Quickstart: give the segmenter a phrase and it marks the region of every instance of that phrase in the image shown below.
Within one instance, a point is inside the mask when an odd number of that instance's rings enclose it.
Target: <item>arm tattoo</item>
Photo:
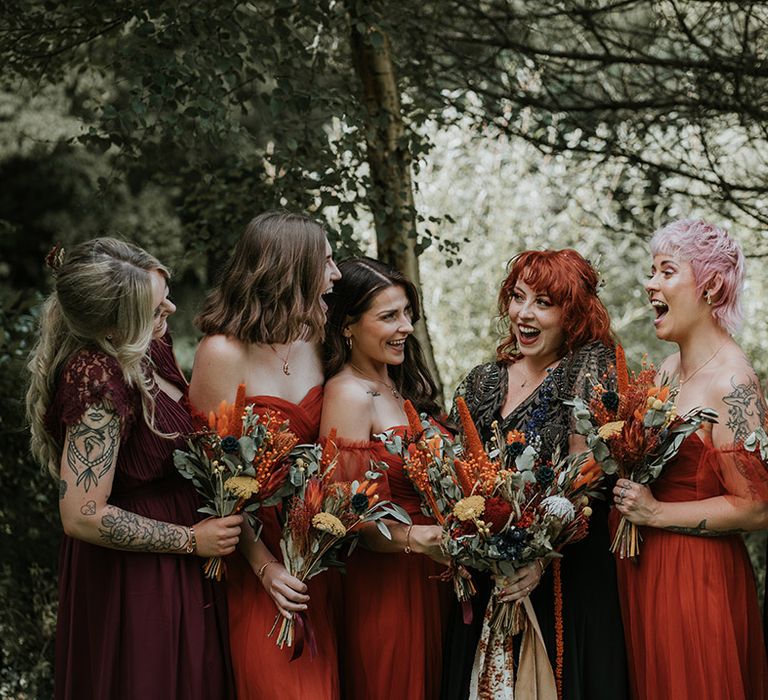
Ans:
[[[67,488],[67,483],[65,480],[61,479],[59,481],[59,499],[60,501],[64,499],[66,494]]]
[[[87,516],[91,516],[95,515],[96,511],[96,503],[94,500],[90,500],[82,506],[80,510],[81,514]]]
[[[188,543],[188,528],[143,517],[136,514],[113,507],[109,507],[101,520],[100,534],[106,545],[115,548],[136,551],[163,552],[182,552]]]
[[[758,387],[752,379],[748,383],[738,384],[732,379],[733,391],[723,398],[724,403],[728,406],[728,418],[726,424],[727,428],[732,431],[735,442],[743,442],[747,437],[753,428],[762,423],[764,409]]]
[[[671,526],[663,529],[679,534],[703,537],[717,537],[734,535],[739,534],[743,534],[745,531],[737,529],[727,530],[711,530],[707,529],[707,522],[705,518],[695,527],[683,527]]]
[[[68,466],[76,477],[76,487],[82,484],[86,493],[91,486],[97,486],[99,481],[113,466],[119,441],[120,419],[112,408],[102,402],[89,406],[79,422],[71,426],[67,434],[67,443],[66,452]]]

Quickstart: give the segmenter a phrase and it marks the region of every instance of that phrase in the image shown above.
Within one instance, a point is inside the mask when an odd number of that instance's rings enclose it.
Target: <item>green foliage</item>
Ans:
[[[34,306],[40,299],[11,293],[0,288],[0,393],[3,397],[0,407],[0,434],[3,442],[0,454],[0,473],[2,480],[0,491],[0,549],[3,553],[0,574],[0,697],[43,698],[52,696],[52,663],[56,608],[56,555],[60,532],[54,482],[33,461],[28,450],[28,435],[24,421],[25,363],[35,319]]]

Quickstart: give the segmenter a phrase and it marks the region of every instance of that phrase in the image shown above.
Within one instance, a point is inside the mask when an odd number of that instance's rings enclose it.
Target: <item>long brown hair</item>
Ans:
[[[344,260],[338,265],[342,278],[334,283],[333,293],[329,297],[329,308],[323,352],[326,380],[338,373],[349,360],[350,353],[342,333],[348,325],[353,324],[371,307],[373,300],[379,292],[389,287],[398,286],[404,290],[411,307],[413,323],[420,317],[420,305],[416,288],[402,273],[372,258],[361,257]],[[411,400],[418,410],[437,418],[443,413],[438,401],[438,391],[426,365],[418,340],[412,334],[407,337],[405,345],[405,358],[402,364],[388,366],[389,376],[403,397]]]
[[[196,325],[205,335],[224,334],[247,343],[288,343],[300,338],[319,340],[323,338],[325,318],[319,300],[323,291],[326,233],[317,221],[303,214],[280,211],[262,213],[251,221],[235,247],[232,256],[217,285],[208,295],[202,311],[195,320]]]
[[[562,326],[564,337],[563,356],[569,352],[592,342],[599,341],[608,346],[614,345],[608,312],[597,293],[599,278],[593,267],[574,249],[561,250],[524,251],[510,261],[508,275],[502,285],[498,300],[499,318],[508,320],[508,308],[517,283],[522,280],[538,293],[546,294],[554,304],[562,307]],[[516,338],[509,328],[507,335],[497,348],[497,359],[506,362],[513,361],[517,355]]]

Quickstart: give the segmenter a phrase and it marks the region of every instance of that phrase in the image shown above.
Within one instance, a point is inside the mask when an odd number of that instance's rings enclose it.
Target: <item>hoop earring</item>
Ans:
[[[350,336],[346,336],[345,335],[344,340],[347,350],[351,351],[352,347],[352,337]]]

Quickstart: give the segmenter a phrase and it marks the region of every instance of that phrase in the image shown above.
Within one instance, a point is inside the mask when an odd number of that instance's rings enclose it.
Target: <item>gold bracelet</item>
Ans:
[[[259,579],[262,580],[266,569],[270,564],[274,563],[278,563],[276,559],[274,559],[266,562],[259,568],[256,574]]]
[[[196,554],[197,548],[196,535],[195,537],[194,527],[190,526],[187,529],[188,541],[184,549],[185,553],[190,554]]]
[[[409,554],[413,551],[410,545],[410,536],[413,525],[409,525],[407,530],[406,537],[406,542],[405,546],[404,551],[405,554]]]

